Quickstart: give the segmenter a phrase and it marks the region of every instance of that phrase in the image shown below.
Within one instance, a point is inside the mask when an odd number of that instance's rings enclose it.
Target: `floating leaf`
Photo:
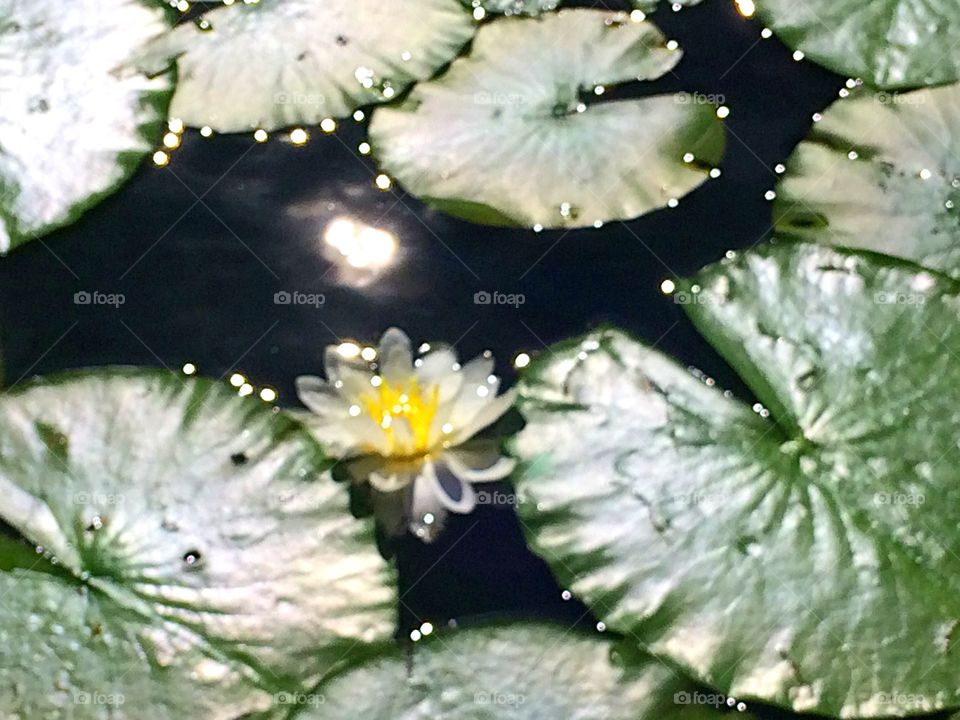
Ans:
[[[656,11],[660,5],[669,5],[675,10],[698,5],[702,0],[666,0],[632,0],[633,7],[648,13]]]
[[[833,245],[863,248],[913,260],[960,278],[960,84],[905,93],[866,91],[833,104],[814,125],[809,137],[799,145],[787,163],[787,173],[779,184],[773,214],[781,234]]]
[[[0,0],[0,231],[0,255],[29,240],[71,222],[126,180],[154,145],[164,118],[172,84],[169,72],[150,79],[127,67],[148,40],[166,29],[164,9],[143,0],[72,0],[68,3],[51,0]]]
[[[761,400],[752,409],[666,357],[617,331],[603,330],[549,349],[523,377],[519,405],[528,422],[513,448],[527,466],[519,481],[522,515],[532,542],[558,575],[611,629],[642,638],[654,653],[673,659],[697,678],[727,694],[841,718],[914,714],[960,703],[955,634],[960,618],[960,536],[952,509],[960,506],[956,429],[960,423],[960,285],[944,276],[892,258],[780,241],[705,270],[674,297]],[[902,295],[913,300],[901,305],[887,299]]]
[[[472,8],[481,7],[486,13],[510,15],[536,15],[555,10],[562,0],[463,0],[464,4]]]
[[[156,55],[178,57],[179,82],[170,113],[192,126],[209,126],[221,132],[242,132],[257,128],[272,129],[349,115],[357,107],[394,98],[411,83],[430,76],[451,60],[474,34],[475,21],[459,0],[397,0],[387,3],[377,0],[266,0],[216,9],[204,16],[210,27],[188,24],[178,27],[153,50]]]
[[[318,473],[329,463],[303,428],[257,401],[240,399],[224,385],[153,372],[113,370],[75,374],[16,389],[0,400],[0,519],[29,544],[4,537],[0,545],[0,715],[25,718],[58,716],[69,705],[71,719],[104,718],[105,705],[125,705],[124,717],[230,719],[283,704],[282,693],[303,691],[351,654],[392,635],[394,612],[390,573],[374,548],[372,529],[349,516],[345,490]]]
[[[377,109],[371,122],[370,136],[384,168],[412,192],[446,212],[481,223],[581,227],[609,220],[632,218],[669,203],[702,183],[723,151],[723,131],[712,106],[694,103],[688,94],[676,94],[600,103],[604,86],[659,77],[677,65],[681,51],[668,48],[661,33],[649,22],[633,22],[627,14],[575,8],[532,18],[504,18],[480,27],[469,55],[456,60],[441,78],[417,85],[402,105]]]
[[[940,84],[960,80],[960,18],[955,0],[885,0],[881,2],[864,2],[857,0],[756,0],[757,8],[767,24],[791,48],[801,50],[807,57],[840,74],[862,78],[875,87],[891,89]]]
[[[727,699],[720,694],[701,690],[666,665],[611,640],[545,624],[519,624],[469,629],[428,638],[417,644],[409,661],[400,650],[354,669],[303,698],[305,705],[314,700],[314,709],[303,714],[305,720],[377,720],[453,718],[460,720],[530,720],[542,718],[575,718],[579,720],[707,720],[720,717]],[[750,714],[737,716],[749,720]]]
[[[562,0],[462,0],[465,4],[471,7],[482,7],[486,13],[512,15],[528,15],[533,16],[554,10],[561,4]],[[635,8],[648,13],[655,11],[664,0],[632,0],[631,5]],[[686,7],[698,4],[703,0],[677,0],[669,4],[676,8]]]

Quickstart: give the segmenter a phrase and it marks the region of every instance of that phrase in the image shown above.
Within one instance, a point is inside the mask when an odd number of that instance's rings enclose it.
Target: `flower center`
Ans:
[[[423,391],[415,378],[393,385],[378,375],[380,381],[374,390],[361,396],[361,401],[370,417],[380,425],[387,437],[390,447],[390,455],[401,456],[412,456],[426,454],[430,449],[430,432],[438,406],[439,389],[436,385]],[[403,419],[409,427],[412,437],[397,433],[395,426],[395,421]]]

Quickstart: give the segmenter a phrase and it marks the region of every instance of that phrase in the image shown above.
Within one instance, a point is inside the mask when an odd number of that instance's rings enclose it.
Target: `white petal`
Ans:
[[[436,463],[427,460],[424,466],[423,478],[429,485],[442,505],[451,511],[457,513],[465,514],[470,512],[474,509],[476,502],[475,494],[470,484],[458,477],[442,462]]]
[[[389,467],[384,467],[369,474],[367,478],[371,486],[376,490],[382,493],[392,493],[409,485],[416,480],[416,475],[395,471],[391,473]]]
[[[404,383],[413,377],[412,349],[410,339],[404,332],[397,328],[390,328],[384,334],[379,343],[380,373],[390,384]]]
[[[514,470],[517,460],[500,454],[495,442],[486,443],[481,447],[472,448],[468,446],[445,451],[442,458],[451,471],[463,480],[470,483],[485,482],[500,480],[508,476]]]
[[[379,455],[365,455],[348,462],[346,466],[351,478],[357,482],[369,482],[374,489],[383,493],[389,493],[394,492],[411,484],[416,479],[421,467],[408,464],[393,463]]]
[[[423,356],[421,365],[414,370],[419,384],[424,393],[430,392],[430,388],[438,387],[438,401],[441,405],[450,401],[456,396],[461,387],[463,380],[461,373],[453,369],[457,359],[456,354],[448,348],[443,347],[434,350]]]
[[[371,452],[385,454],[389,453],[389,443],[381,428],[368,416],[363,415],[356,417],[350,416],[344,406],[344,411],[338,414],[334,413],[323,415],[306,411],[291,410],[290,413],[308,429],[314,438],[329,455],[338,458],[348,458]]]
[[[451,446],[460,445],[468,440],[481,430],[496,422],[500,417],[510,409],[516,399],[516,389],[514,388],[486,403],[464,424],[460,426],[455,426],[453,434],[447,439]]]
[[[410,495],[410,505],[408,513],[410,531],[424,542],[431,542],[439,536],[445,524],[449,511],[440,501],[432,485],[425,476],[421,475],[415,479]],[[429,515],[430,523],[424,520]]]
[[[297,395],[303,404],[313,412],[322,416],[341,414],[345,408],[345,400],[338,390],[317,376],[298,376],[295,381]]]
[[[446,411],[446,419],[457,429],[469,422],[480,410],[484,406],[491,402],[496,393],[499,384],[492,385],[487,382],[493,368],[493,360],[489,358],[479,357],[472,360],[461,369],[462,383],[459,393],[452,401],[450,407]],[[484,389],[478,393],[479,387]]]
[[[373,373],[368,364],[360,358],[344,358],[337,350],[337,346],[333,345],[325,347],[325,370],[328,382],[334,386],[338,383],[342,384],[337,390],[350,402],[357,402],[361,395],[371,392],[372,387],[370,383]]]

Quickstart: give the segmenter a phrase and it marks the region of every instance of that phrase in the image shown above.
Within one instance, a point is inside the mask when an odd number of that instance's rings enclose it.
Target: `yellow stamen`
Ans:
[[[394,385],[381,378],[381,382],[368,393],[363,394],[360,399],[368,415],[380,426],[387,437],[390,446],[389,453],[394,456],[414,456],[426,454],[430,449],[430,432],[439,403],[439,389],[436,385],[423,392],[415,378]],[[413,437],[413,447],[398,443],[393,423],[397,419],[404,419],[410,427]]]

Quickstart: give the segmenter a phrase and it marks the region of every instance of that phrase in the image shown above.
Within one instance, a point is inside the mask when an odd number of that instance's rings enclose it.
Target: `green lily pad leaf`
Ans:
[[[124,182],[153,148],[163,122],[173,85],[169,72],[149,79],[129,66],[149,40],[166,29],[166,11],[144,0],[72,0],[68,3],[51,0],[0,0],[0,171],[0,254],[72,221]]]
[[[509,15],[526,15],[533,16],[554,10],[561,4],[562,0],[462,0],[472,8],[482,7],[487,13]],[[655,11],[664,0],[632,0],[631,5],[635,8],[648,13]],[[698,4],[703,0],[677,0],[670,5],[685,7]]]
[[[901,93],[865,91],[832,104],[813,127],[810,136],[797,147],[787,163],[787,172],[780,182],[773,211],[778,231],[783,235],[834,245],[867,249],[909,259],[960,278],[960,134],[960,84]]]
[[[960,21],[955,0],[884,0],[877,2],[861,2],[857,0],[756,0],[756,5],[766,24],[791,48],[801,50],[808,58],[838,73],[863,79],[875,87],[897,89],[941,84],[960,80]]]
[[[415,81],[429,77],[451,60],[472,37],[477,24],[459,0],[403,0],[397,3],[385,3],[378,0],[267,0],[221,8],[206,13],[204,26],[184,23],[154,48],[154,54],[178,57],[179,82],[170,113],[192,127],[208,126],[220,132],[240,132],[260,128],[269,130],[299,124],[315,124],[326,118],[345,117],[361,106],[388,101]]]
[[[532,16],[555,10],[562,0],[463,0],[464,4],[471,8],[482,8],[486,13],[508,15],[527,15]]]
[[[532,542],[566,586],[582,597],[609,628],[643,639],[652,652],[675,661],[704,683],[730,695],[836,717],[900,716],[960,705],[960,665],[953,647],[960,618],[960,535],[951,509],[960,506],[956,429],[960,419],[960,285],[944,276],[889,257],[780,241],[705,270],[674,297],[761,400],[753,408],[652,349],[615,330],[601,330],[554,347],[532,364],[522,383],[519,406],[528,423],[513,444],[526,469],[519,477],[520,511]],[[888,294],[913,294],[912,305],[887,303]]]
[[[67,375],[14,390],[0,399],[0,519],[23,539],[0,539],[0,716],[30,718],[68,715],[79,720],[106,717],[104,705],[113,705],[117,717],[233,719],[252,712],[279,713],[283,692],[301,692],[347,659],[379,647],[393,633],[394,621],[392,574],[374,548],[372,529],[349,516],[345,490],[319,473],[330,463],[302,426],[255,400],[241,400],[223,384],[149,371],[108,370]]]
[[[698,690],[689,680],[659,661],[609,639],[542,623],[516,623],[502,626],[472,628],[427,638],[417,644],[409,658],[399,650],[345,673],[322,686],[315,695],[300,698],[307,705],[313,700],[312,709],[300,716],[309,720],[346,720],[356,718],[367,720],[432,720],[437,717],[464,720],[531,720],[535,718],[576,718],[580,720],[665,720],[693,718],[703,720],[721,717],[727,698],[714,692]]]
[[[581,227],[616,219],[628,219],[671,203],[703,182],[723,152],[723,130],[712,106],[695,103],[685,93],[605,102],[594,88],[659,77],[675,66],[681,55],[651,23],[630,20],[629,14],[573,8],[533,18],[504,18],[480,27],[469,55],[454,61],[446,73],[434,81],[418,84],[401,105],[378,108],[371,119],[370,137],[385,171],[397,178],[410,191],[443,211],[477,222],[550,227]]]
[[[633,7],[642,11],[649,13],[656,11],[660,6],[665,5],[681,8],[689,7],[700,4],[701,0],[632,0]]]

